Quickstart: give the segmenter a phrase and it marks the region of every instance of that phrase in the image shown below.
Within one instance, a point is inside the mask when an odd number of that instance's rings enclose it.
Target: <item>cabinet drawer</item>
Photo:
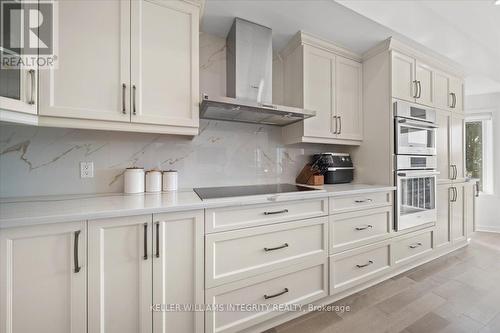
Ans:
[[[422,255],[432,251],[432,235],[433,231],[425,231],[427,232],[420,233],[416,235],[407,235],[399,239],[394,239],[393,248],[393,256],[395,264],[400,264],[411,260],[419,257]]]
[[[392,206],[385,207],[354,212],[333,215],[329,217],[330,223],[329,227],[330,239],[330,254],[336,253],[354,248],[360,246],[380,241],[389,237],[392,229]]]
[[[206,235],[206,284],[208,288],[288,266],[306,260],[317,257],[327,258],[328,217],[323,217],[305,220],[251,228]]]
[[[327,259],[325,258],[310,266],[300,265],[290,268],[281,275],[271,278],[267,276],[259,277],[206,290],[206,303],[215,307],[236,304],[258,305],[260,307],[254,311],[206,311],[206,329],[208,333],[219,332],[238,332],[263,321],[283,314],[283,312],[273,310],[273,305],[307,304],[327,296]]]
[[[320,199],[315,199],[281,202],[277,203],[249,205],[247,206],[215,208],[205,210],[206,233],[210,233],[243,228],[248,227],[275,223],[279,222],[299,220],[308,218],[324,216],[328,215],[328,198],[322,198]]]
[[[392,191],[388,192],[382,192],[370,193],[359,195],[340,197],[331,197],[329,205],[329,213],[333,214],[362,209],[374,208],[383,206],[392,205]]]
[[[330,295],[340,291],[345,290],[367,281],[387,271],[390,267],[390,247],[389,240],[385,242],[364,247],[358,250],[348,251],[330,257]]]

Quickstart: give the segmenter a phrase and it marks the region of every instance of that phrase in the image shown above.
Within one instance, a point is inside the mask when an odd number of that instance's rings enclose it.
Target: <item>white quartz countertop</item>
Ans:
[[[21,198],[6,198],[0,199],[0,228],[4,228],[39,224],[65,222],[136,215],[182,211],[229,206],[239,206],[243,205],[318,198],[332,196],[343,196],[394,190],[394,187],[356,184],[344,184],[340,185],[328,185],[316,187],[322,191],[288,193],[272,195],[263,195],[206,200],[202,201],[192,189],[156,194],[139,194],[129,195],[117,193],[109,194],[50,196],[29,197]]]

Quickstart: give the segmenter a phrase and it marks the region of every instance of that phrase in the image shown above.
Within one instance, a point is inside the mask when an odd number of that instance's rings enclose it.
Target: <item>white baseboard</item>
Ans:
[[[476,226],[476,231],[483,232],[487,232],[500,233],[500,226],[478,226],[480,225]]]

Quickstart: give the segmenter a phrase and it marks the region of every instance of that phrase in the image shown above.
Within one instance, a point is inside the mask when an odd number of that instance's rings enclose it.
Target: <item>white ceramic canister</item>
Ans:
[[[162,172],[158,170],[150,170],[146,172],[145,181],[146,179],[146,192],[161,192],[162,190]]]
[[[144,169],[139,167],[134,167],[125,169],[124,178],[124,192],[128,194],[135,193],[143,193],[145,188],[145,176]]]
[[[168,171],[163,171],[163,191],[176,191],[178,188],[178,172],[175,170],[166,170]]]

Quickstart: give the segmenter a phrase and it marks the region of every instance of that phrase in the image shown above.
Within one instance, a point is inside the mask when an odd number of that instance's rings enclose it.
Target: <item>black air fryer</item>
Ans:
[[[313,157],[313,165],[319,169],[321,173],[324,177],[324,184],[337,184],[348,183],[352,182],[354,169],[353,165],[352,160],[349,154],[341,153],[324,153],[320,154],[315,154]]]

